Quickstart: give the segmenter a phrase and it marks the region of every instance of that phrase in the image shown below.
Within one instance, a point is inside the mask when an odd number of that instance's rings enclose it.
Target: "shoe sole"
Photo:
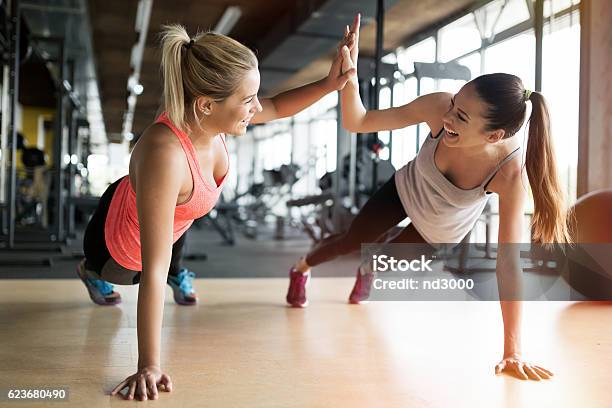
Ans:
[[[287,302],[287,305],[291,308],[305,308],[307,307],[309,303],[308,300],[306,302],[302,304],[296,303],[297,304],[292,304]]]
[[[303,304],[297,303],[293,303],[287,302],[287,305],[292,308],[305,308],[307,307],[309,303],[308,299],[306,299],[306,300]],[[304,286],[305,286],[306,289],[309,285],[312,275],[309,273],[307,280]]]
[[[101,301],[93,290],[88,282],[83,277],[80,268],[81,265],[80,262],[76,269],[77,275],[82,282],[85,286],[88,292],[90,298],[95,304],[103,306],[113,306],[121,303],[121,298],[111,302],[106,302],[103,297]]]

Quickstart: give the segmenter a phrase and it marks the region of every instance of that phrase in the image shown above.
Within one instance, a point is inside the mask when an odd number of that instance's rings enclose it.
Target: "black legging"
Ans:
[[[110,185],[101,197],[99,201],[98,206],[88,224],[84,235],[83,244],[83,248],[86,260],[85,267],[89,270],[93,271],[100,275],[105,264],[111,257],[106,244],[104,227],[113,195],[118,185],[122,179],[120,179]],[[186,234],[185,232],[173,245],[171,259],[169,270],[169,275],[178,275],[181,268],[181,260],[183,252]]]
[[[316,266],[340,256],[345,255],[360,249],[362,243],[372,243],[377,241],[383,234],[406,218],[407,216],[399,197],[393,175],[366,203],[352,222],[348,230],[344,233],[332,235],[324,239],[307,254],[305,261],[310,266]],[[410,224],[388,243],[427,243],[416,230],[414,225]]]

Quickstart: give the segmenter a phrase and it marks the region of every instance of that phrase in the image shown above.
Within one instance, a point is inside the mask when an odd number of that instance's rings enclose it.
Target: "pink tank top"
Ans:
[[[110,254],[115,261],[125,268],[135,271],[142,271],[141,250],[139,226],[136,203],[136,195],[131,185],[129,177],[127,174],[119,183],[113,195],[105,224],[105,241]],[[169,127],[178,138],[186,154],[193,181],[193,191],[187,202],[175,206],[173,229],[173,243],[177,241],[196,219],[206,215],[215,205],[219,197],[224,183],[227,178],[227,174],[213,186],[203,177],[197,158],[195,148],[187,135],[172,124],[164,112],[155,122],[162,123]],[[227,154],[224,137],[220,136],[222,140]]]

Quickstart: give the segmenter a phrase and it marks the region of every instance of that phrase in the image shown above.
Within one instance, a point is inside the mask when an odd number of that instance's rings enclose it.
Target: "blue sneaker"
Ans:
[[[192,286],[193,280],[195,277],[195,273],[184,268],[182,268],[177,275],[168,275],[167,283],[169,284],[173,291],[174,299],[177,304],[182,305],[195,305],[197,302],[197,295]]]
[[[79,277],[85,285],[88,291],[90,297],[93,302],[99,305],[115,305],[121,303],[121,297],[119,293],[115,292],[113,285],[101,279],[92,278],[90,274],[86,271],[85,264],[85,258],[78,265],[76,271]]]

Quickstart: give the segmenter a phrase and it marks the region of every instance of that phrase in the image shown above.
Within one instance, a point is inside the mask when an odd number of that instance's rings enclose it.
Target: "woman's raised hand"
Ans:
[[[341,90],[349,79],[356,74],[356,64],[358,43],[358,33],[360,22],[360,16],[358,13],[354,20],[352,28],[346,26],[343,39],[340,42],[338,46],[336,55],[332,64],[326,81],[330,87],[335,90]],[[352,58],[354,57],[355,63],[350,64],[349,61],[345,61],[345,52]]]
[[[352,47],[349,47],[350,55],[352,64],[356,69],[357,65],[359,44],[359,38],[360,22],[361,16],[359,12],[355,17],[351,29],[347,26],[345,29],[345,37],[352,35],[353,43]]]

